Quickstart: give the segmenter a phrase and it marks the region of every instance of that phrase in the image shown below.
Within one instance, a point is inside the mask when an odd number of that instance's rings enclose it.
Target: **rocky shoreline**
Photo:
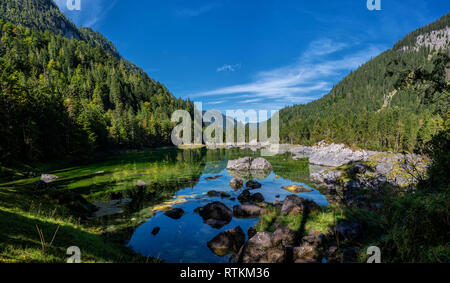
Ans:
[[[413,191],[416,185],[424,176],[430,160],[422,156],[411,154],[401,154],[355,150],[349,149],[342,145],[327,145],[323,143],[314,147],[290,146],[279,149],[279,154],[290,152],[295,154],[294,159],[303,158],[309,158],[311,164],[330,166],[317,172],[311,172],[310,177],[311,181],[318,187],[324,190],[330,202],[342,208],[352,208],[361,209],[376,214],[383,206],[383,198],[391,190]],[[361,246],[358,242],[364,238],[365,229],[362,224],[357,221],[347,219],[335,220],[325,231],[301,228],[300,230],[291,230],[277,220],[273,222],[273,231],[257,231],[256,227],[251,227],[248,232],[248,241],[245,243],[245,235],[239,226],[221,233],[208,243],[208,247],[214,252],[221,255],[232,254],[235,262],[244,263],[309,263],[332,262],[357,262],[360,255]],[[263,198],[255,203],[249,191],[244,191],[239,199],[243,204],[233,209],[233,217],[252,217],[265,216],[276,211],[275,219],[281,219],[285,217],[298,217],[302,219],[308,218],[311,213],[325,213],[326,208],[317,205],[296,195],[290,195],[281,202],[266,203]],[[269,162],[261,159],[243,158],[228,163],[227,170],[251,170],[253,163],[264,164]],[[248,208],[250,212],[242,212]]]
[[[386,152],[381,152],[350,148],[342,144],[319,142],[316,146],[309,146],[281,144],[276,146],[268,144],[255,143],[245,144],[237,146],[227,144],[226,148],[231,148],[250,149],[254,151],[265,149],[275,154],[279,154],[292,153],[294,160],[305,158],[309,159],[309,163],[319,169],[312,170],[310,177],[312,182],[321,187],[329,189],[337,189],[349,187],[354,188],[367,187],[376,189],[388,185],[398,187],[414,187],[417,182],[423,177],[430,161],[427,157],[414,154],[405,154]],[[242,168],[231,162],[226,169],[231,170],[240,171],[244,167],[246,171],[260,168],[265,169],[269,169],[262,159],[255,159],[255,162],[259,164],[252,167],[251,161],[246,161],[240,160],[238,164],[242,164]],[[216,149],[218,146],[209,145],[207,149]]]

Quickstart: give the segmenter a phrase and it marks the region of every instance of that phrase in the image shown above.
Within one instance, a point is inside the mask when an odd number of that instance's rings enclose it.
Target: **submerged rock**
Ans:
[[[219,192],[218,192],[214,190],[207,192],[208,197],[215,197],[219,196]]]
[[[220,192],[220,197],[223,198],[227,198],[231,197],[231,195],[225,192]]]
[[[152,230],[151,234],[152,232],[152,235],[156,236],[159,232],[160,231],[160,227],[156,227]]]
[[[308,193],[313,191],[313,190],[300,185],[291,185],[289,186],[283,186],[282,189],[286,190],[293,193]]]
[[[210,177],[206,177],[205,180],[209,181],[210,180],[214,180],[222,177],[225,175],[217,175],[219,176]]]
[[[164,214],[169,217],[176,220],[181,218],[184,214],[184,210],[180,208],[174,208],[170,210],[165,212]]]
[[[222,257],[228,254],[232,254],[234,255],[238,253],[240,249],[245,243],[245,235],[243,231],[239,225],[238,227],[219,233],[215,238],[208,242],[207,241],[207,246],[217,255]]]
[[[251,181],[247,181],[246,186],[247,188],[256,189],[260,188],[263,186],[260,183],[254,180],[249,180]]]
[[[241,189],[243,187],[244,183],[242,179],[238,178],[233,178],[230,182],[230,187],[233,189]]]

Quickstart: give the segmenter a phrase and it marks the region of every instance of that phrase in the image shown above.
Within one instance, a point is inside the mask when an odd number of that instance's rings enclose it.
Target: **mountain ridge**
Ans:
[[[419,139],[420,131],[436,130],[423,128],[424,124],[433,124],[438,117],[433,113],[434,105],[426,105],[421,102],[421,97],[417,90],[396,90],[396,82],[400,79],[399,72],[413,73],[418,70],[425,72],[436,67],[433,63],[439,53],[449,54],[448,33],[443,40],[430,42],[437,42],[438,51],[432,44],[424,44],[415,49],[418,37],[422,38],[422,42],[429,42],[427,34],[437,30],[449,31],[450,22],[450,14],[446,14],[438,20],[407,35],[390,49],[373,58],[345,77],[326,95],[322,98],[304,105],[296,105],[284,108],[280,112],[280,134],[283,142],[309,145],[325,140],[373,150],[411,151],[415,149]]]
[[[0,0],[0,106],[3,110],[0,114],[0,135],[5,138],[0,139],[0,159],[5,162],[18,162],[26,160],[58,159],[62,157],[80,159],[99,152],[125,148],[138,148],[162,146],[171,144],[170,134],[174,126],[170,119],[173,111],[184,108],[193,114],[193,106],[191,102],[175,98],[165,86],[151,78],[137,66],[122,58],[106,38],[88,28],[77,29],[59,10],[51,0]]]

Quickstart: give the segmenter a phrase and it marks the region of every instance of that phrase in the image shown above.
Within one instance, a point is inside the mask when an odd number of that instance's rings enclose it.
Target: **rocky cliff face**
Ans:
[[[450,45],[450,27],[447,26],[446,28],[439,30],[432,31],[428,33],[421,35],[417,36],[415,45],[412,49],[416,51],[423,47],[429,47],[430,49],[439,50],[449,49]],[[403,51],[407,51],[412,48],[405,46],[400,49]]]

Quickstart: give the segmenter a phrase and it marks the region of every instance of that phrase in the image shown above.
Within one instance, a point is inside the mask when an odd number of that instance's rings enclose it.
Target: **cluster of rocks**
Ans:
[[[341,166],[349,163],[355,161],[363,160],[367,160],[371,156],[377,154],[374,151],[356,150],[351,149],[342,144],[327,144],[323,142],[319,142],[316,146],[297,146],[290,149],[289,151],[295,155],[294,159],[303,158],[309,158],[309,163],[315,165],[334,167]]]
[[[248,231],[248,241],[245,243],[245,235],[240,226],[220,233],[206,245],[216,254],[220,256],[231,254],[236,262],[247,263],[270,263],[293,262],[317,262],[318,253],[316,248],[322,241],[323,235],[316,234],[303,237],[302,238],[300,232],[292,230],[281,225],[278,225],[274,232],[260,231],[256,231],[255,227],[251,227]],[[280,208],[282,215],[289,215],[308,212],[322,209],[317,204],[312,201],[304,199],[295,195],[290,195],[282,202],[275,204]],[[257,194],[252,195],[247,189],[238,197],[244,204],[233,207],[233,217],[255,217],[259,216],[265,212],[264,208],[252,202],[254,201],[258,202],[263,201]],[[204,207],[199,209],[200,214],[208,224],[209,219],[218,217],[205,212],[210,208]],[[225,212],[228,220],[232,216],[229,209],[225,208],[223,204],[214,203],[214,205],[220,206]]]
[[[404,190],[413,190],[418,181],[422,178],[426,171],[427,167],[427,163],[424,159],[417,155],[410,154],[406,155],[400,154],[379,153],[370,157],[366,162],[354,162],[348,165],[342,167],[325,169],[310,174],[310,180],[320,187],[327,190],[328,195],[340,194],[344,201],[348,204],[370,209],[379,207],[379,203],[372,202],[363,194],[356,194],[362,189],[367,189],[374,194],[381,194],[386,187],[396,188]]]
[[[239,205],[235,205],[232,210],[222,203],[217,201],[208,204],[202,207],[197,208],[194,212],[198,213],[202,218],[205,224],[207,224],[214,228],[218,229],[230,223],[233,217],[240,218],[254,218],[258,217],[265,212],[265,208],[261,206],[254,202],[244,202]],[[250,194],[249,199],[260,201],[262,196],[251,196]]]

